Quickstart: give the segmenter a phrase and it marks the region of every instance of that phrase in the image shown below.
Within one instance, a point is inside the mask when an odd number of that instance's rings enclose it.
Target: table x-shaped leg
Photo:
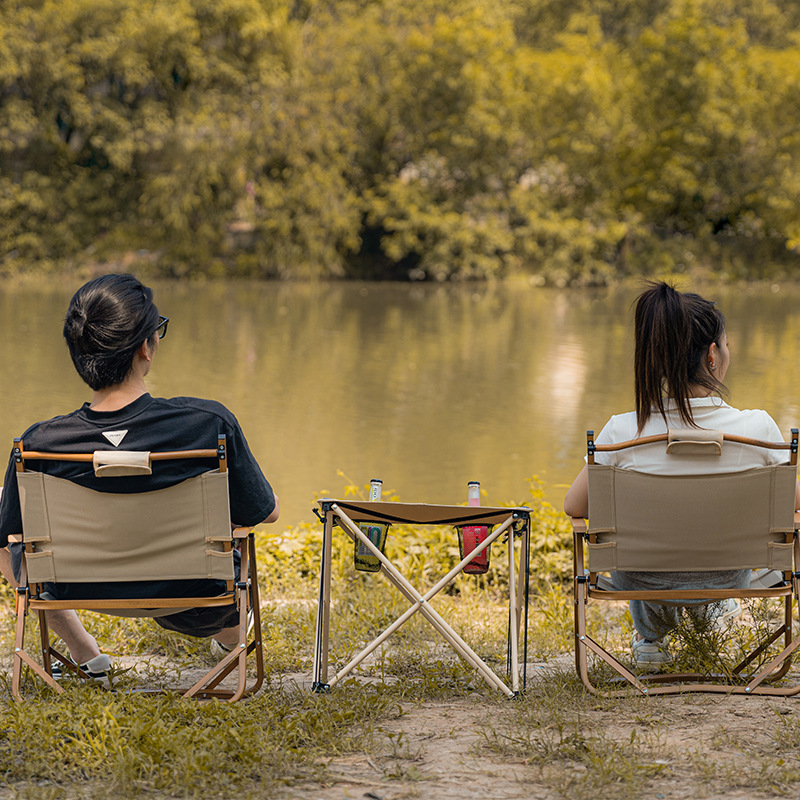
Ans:
[[[423,595],[413,585],[360,529],[340,507],[334,504],[328,512],[335,515],[353,538],[362,543],[379,559],[387,579],[413,604],[374,640],[348,663],[327,685],[331,687],[341,680],[411,617],[419,611],[453,648],[458,655],[473,666],[490,686],[495,687],[511,698],[515,695],[518,681],[518,665],[513,664],[512,678],[515,690],[510,689],[452,628],[428,602],[458,575],[469,562],[489,546],[514,524],[514,516],[510,511],[508,519],[498,526],[484,541],[462,560]],[[510,586],[514,588],[515,580],[513,572],[514,556],[513,531],[509,531],[509,544]],[[515,630],[512,634],[515,642],[517,634]],[[513,653],[516,659],[516,645]],[[517,617],[512,612],[512,620]]]

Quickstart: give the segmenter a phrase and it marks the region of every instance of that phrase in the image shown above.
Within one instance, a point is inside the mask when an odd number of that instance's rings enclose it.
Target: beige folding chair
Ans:
[[[701,429],[675,430],[614,445],[595,445],[593,431],[588,431],[589,521],[573,518],[576,666],[583,683],[591,693],[613,695],[619,692],[598,689],[589,677],[588,654],[593,653],[642,693],[648,695],[695,691],[749,694],[790,695],[800,693],[800,685],[775,685],[787,674],[800,637],[792,637],[792,603],[798,588],[798,520],[794,510],[797,478],[798,429],[793,429],[791,442],[770,443]],[[741,682],[732,684],[730,677],[687,673],[636,675],[587,634],[586,601],[639,599],[650,602],[706,599],[716,601],[728,598],[780,598],[783,603],[782,623],[729,673]],[[769,588],[728,589],[616,590],[600,573],[612,571],[687,571],[762,569],[776,570],[777,584]],[[697,475],[655,475],[595,464],[594,454],[657,443],[666,442],[666,459],[676,454],[697,456]],[[720,455],[727,442],[748,446],[791,451],[785,464],[728,473],[704,473],[703,464]],[[746,674],[746,668],[782,638],[782,651],[753,674]]]
[[[163,616],[190,608],[238,604],[239,643],[189,688],[180,690],[185,696],[201,699],[216,697],[234,701],[259,690],[264,677],[254,536],[248,528],[231,529],[225,436],[220,436],[217,449],[166,452],[102,451],[74,454],[25,451],[21,439],[13,440],[22,513],[25,575],[17,592],[17,615],[12,685],[14,699],[21,699],[20,685],[23,664],[59,692],[63,691],[52,675],[52,658],[56,659],[86,679],[78,664],[51,646],[46,612],[57,609],[89,610],[117,616]],[[185,579],[215,579],[225,581],[225,591],[212,597],[82,599],[58,600],[44,590],[46,584]],[[186,459],[210,459],[210,470],[168,488],[138,493],[113,493],[114,477],[151,474],[152,462]],[[57,477],[25,468],[28,461],[91,462],[96,476],[109,480],[110,492],[100,492]],[[24,648],[25,620],[29,611],[37,612],[41,642],[41,665]],[[255,653],[256,681],[247,687],[247,656]],[[240,581],[235,581],[233,547],[241,548]],[[223,688],[220,683],[236,669],[237,687]],[[252,608],[254,639],[248,644],[248,613]]]
[[[488,685],[513,698],[520,691],[519,639],[523,636],[523,689],[527,656],[528,581],[530,534],[530,508],[512,508],[346,501],[324,498],[319,501],[322,513],[317,514],[324,524],[321,558],[319,603],[317,617],[312,691],[327,691],[347,675],[417,612],[433,627],[465,662],[473,666]],[[355,541],[363,544],[380,562],[382,574],[411,604],[405,612],[388,626],[329,681],[328,670],[332,543],[334,525],[338,526]],[[507,536],[509,575],[508,651],[507,665],[512,687],[506,684],[432,606],[430,601],[459,575],[468,564],[503,534]],[[478,547],[468,554],[433,586],[423,593],[415,587],[358,526],[359,522],[460,526],[465,525],[497,526]],[[515,540],[521,540],[518,572],[516,567]]]

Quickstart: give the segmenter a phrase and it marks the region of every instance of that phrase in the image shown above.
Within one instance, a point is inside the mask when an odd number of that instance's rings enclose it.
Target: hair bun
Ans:
[[[87,316],[83,309],[77,306],[73,306],[69,311],[66,318],[66,322],[76,333],[80,333],[85,325],[87,320]]]
[[[92,280],[82,286],[73,296],[65,318],[63,331],[74,363],[84,381],[95,391],[122,383],[130,372],[135,354],[142,343],[154,335],[158,321],[158,311],[152,301],[152,292],[132,275],[111,273]]]

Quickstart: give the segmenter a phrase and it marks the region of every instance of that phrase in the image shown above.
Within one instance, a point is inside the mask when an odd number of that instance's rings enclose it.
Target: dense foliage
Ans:
[[[556,283],[601,282],[640,270],[676,269],[701,261],[728,275],[764,275],[776,267],[789,272],[800,260],[800,128],[800,6],[785,0],[284,0],[3,0],[0,17],[0,272],[10,274],[24,265],[111,259],[129,252],[165,275],[332,276],[428,279],[482,278],[522,271]]]

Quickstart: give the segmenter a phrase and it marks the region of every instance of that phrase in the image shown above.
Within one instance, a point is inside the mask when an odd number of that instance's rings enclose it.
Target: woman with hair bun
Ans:
[[[92,389],[92,400],[73,412],[32,426],[22,435],[25,450],[68,452],[122,449],[146,451],[216,449],[219,435],[226,435],[229,472],[230,513],[233,524],[247,526],[278,520],[279,502],[254,458],[234,414],[218,402],[189,397],[153,398],[147,391],[145,380],[170,320],[160,315],[151,290],[131,275],[108,274],[89,281],[74,294],[67,311],[63,331],[74,366],[85,383]],[[215,595],[224,589],[224,582],[208,580],[183,581],[140,581],[123,585],[110,583],[53,584],[49,589],[56,599],[134,597],[182,597]],[[238,612],[234,605],[193,609],[154,619],[162,627],[192,636],[212,638],[212,651],[229,650],[238,640]],[[110,659],[100,652],[94,638],[85,631],[74,611],[59,611],[50,613],[51,626],[66,643],[72,658],[97,680],[106,683]],[[115,479],[117,491],[137,492],[166,488],[203,472],[207,465],[201,460],[186,459],[178,462],[154,462],[151,476]],[[15,465],[12,457],[7,470],[0,508],[0,549],[8,546],[9,536],[23,532]],[[39,470],[100,491],[105,487],[89,465],[73,462],[41,461]],[[0,567],[9,581],[20,581],[22,546],[12,544],[8,550],[0,550]]]
[[[637,299],[635,311],[635,411],[611,417],[596,439],[598,445],[614,444],[640,437],[666,433],[669,428],[704,428],[766,441],[782,441],[778,426],[765,410],[736,410],[721,399],[727,393],[723,381],[731,361],[724,318],[714,304],[694,293],[680,293],[666,283],[650,283]],[[681,606],[656,604],[632,599],[630,609],[635,629],[632,644],[633,661],[643,667],[658,667],[671,661],[665,636],[678,625]],[[746,588],[750,583],[750,570],[705,572],[614,572],[610,578],[618,590],[696,588]],[[674,455],[667,459],[662,442],[614,452],[596,453],[594,462],[654,474],[692,474],[697,468],[691,457]],[[712,467],[715,472],[732,472],[783,462],[782,453],[729,442]],[[585,466],[567,492],[563,508],[570,517],[588,516],[588,472]],[[742,612],[735,599],[718,603],[700,604],[687,601],[683,603],[719,626]],[[800,487],[795,502],[800,507]]]

